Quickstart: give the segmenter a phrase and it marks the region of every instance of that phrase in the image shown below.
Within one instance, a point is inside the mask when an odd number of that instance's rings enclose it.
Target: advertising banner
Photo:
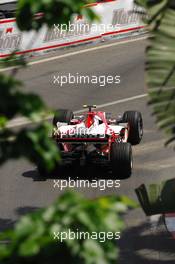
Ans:
[[[6,57],[15,50],[17,54],[29,53],[46,51],[48,50],[70,45],[75,45],[83,42],[96,40],[108,35],[120,34],[124,34],[140,29],[144,27],[138,14],[134,12],[135,8],[131,0],[125,0],[127,1],[119,0],[107,0],[109,1],[95,3],[87,6],[85,8],[91,7],[96,13],[100,18],[100,22],[95,22],[91,24],[87,21],[85,21],[83,17],[75,15],[72,21],[70,21],[68,25],[54,25],[50,30],[45,26],[42,27],[38,33],[34,31],[21,33],[18,29],[16,24],[15,19],[0,19],[0,58]]]

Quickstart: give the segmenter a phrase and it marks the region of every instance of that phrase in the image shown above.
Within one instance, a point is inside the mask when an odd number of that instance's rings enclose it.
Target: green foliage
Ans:
[[[22,30],[29,30],[33,29],[37,30],[40,29],[43,24],[47,24],[47,26],[51,27],[55,24],[62,24],[62,23],[66,24],[70,21],[73,14],[77,14],[86,15],[86,18],[91,20],[97,18],[93,11],[89,8],[87,9],[83,8],[84,5],[93,1],[71,0],[42,0],[38,1],[34,0],[20,0],[18,6],[17,17],[17,21],[18,27]],[[33,19],[36,14],[39,14],[37,13],[42,13],[42,15],[36,19]]]
[[[136,1],[147,9],[148,15],[148,23],[151,34],[149,39],[149,43],[147,49],[146,65],[147,77],[147,82],[149,89],[150,103],[153,107],[153,113],[156,117],[156,120],[159,127],[165,131],[169,138],[167,144],[175,140],[175,29],[175,5],[174,1],[166,0],[153,0],[151,1],[141,0]]]
[[[22,92],[22,83],[15,79],[15,74],[22,68],[26,66],[25,56],[17,57],[15,55],[15,51],[8,57],[0,62],[1,67],[14,67],[9,75],[0,74],[0,165],[11,158],[17,158],[24,156],[44,169],[48,171],[52,170],[58,161],[59,157],[58,149],[52,140],[48,138],[51,128],[47,123],[43,121],[51,112],[42,101],[40,97],[32,93],[26,93]],[[71,0],[62,1],[60,0],[42,0],[38,1],[32,0],[18,0],[17,17],[17,23],[19,28],[24,31],[33,29],[37,30],[44,24],[46,24],[50,27],[56,24],[64,24],[69,22],[73,14],[85,14],[87,18],[91,20],[97,18],[90,8],[84,10],[83,6],[91,1]],[[19,116],[25,117],[34,123],[35,127],[31,129],[20,129],[16,133],[12,129],[8,129],[8,122],[12,119]],[[42,16],[34,16],[39,13],[42,13]],[[39,125],[35,124],[39,121]]]
[[[27,64],[26,60],[25,62],[25,57],[23,56],[16,56],[15,52],[18,50],[14,51],[7,57],[3,58],[1,58],[0,63],[0,67],[3,68],[7,68],[15,66],[17,71],[18,68],[25,68]]]
[[[171,180],[164,181],[159,184],[152,184],[146,187],[145,185],[141,185],[140,187],[136,189],[136,193],[140,202],[141,205],[146,215],[153,215],[158,214],[171,213],[175,211],[175,179],[171,179]]]
[[[31,93],[26,94],[22,93],[19,89],[22,85],[19,81],[15,80],[12,76],[6,76],[2,74],[0,74],[1,83],[1,87],[0,106],[0,113],[10,119],[14,118],[17,114],[20,114],[24,116],[33,120],[37,119],[37,116],[41,117],[40,116],[45,108],[45,106],[41,99],[37,96]]]
[[[43,168],[44,168],[48,171],[50,171],[55,167],[59,160],[59,153],[57,147],[48,136],[50,132],[50,125],[44,121],[43,123],[35,127],[36,128],[21,129],[20,132],[13,132],[7,129],[0,129],[0,164],[2,164],[9,159],[16,159],[22,157],[24,157]]]
[[[51,170],[59,159],[58,149],[48,136],[51,128],[46,122],[42,121],[49,112],[40,97],[37,96],[31,93],[22,93],[19,88],[23,85],[13,77],[0,74],[0,78],[1,82],[0,91],[1,96],[0,97],[0,165],[6,161],[11,158],[18,158],[22,156],[27,158],[31,161],[35,163],[39,164],[48,170]],[[33,122],[42,122],[42,124],[36,125],[34,128],[22,129],[16,132],[6,128],[8,120],[14,118],[19,115],[24,116]]]
[[[123,222],[121,219],[120,214],[125,212],[128,207],[135,207],[135,203],[126,197],[104,197],[93,200],[86,199],[79,194],[71,192],[66,192],[56,202],[47,208],[23,217],[21,219],[16,225],[14,230],[9,230],[0,236],[0,241],[8,241],[7,245],[0,243],[0,263],[7,264],[40,264],[59,263],[60,259],[63,264],[75,263],[96,264],[109,264],[116,263],[117,253],[117,240],[113,239],[104,242],[100,242],[100,239],[91,239],[71,240],[67,239],[61,242],[60,240],[54,238],[54,232],[68,232],[69,229],[76,233],[78,231],[91,233],[94,232],[98,233],[102,232],[111,233],[120,232],[123,228]]]

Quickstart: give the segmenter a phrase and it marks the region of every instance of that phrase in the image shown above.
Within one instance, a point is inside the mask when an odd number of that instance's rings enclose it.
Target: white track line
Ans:
[[[132,101],[138,99],[140,99],[147,96],[147,94],[142,94],[140,95],[134,96],[132,97],[119,100],[110,102],[103,104],[99,105],[98,104],[96,108],[99,109],[97,108],[102,108],[118,104],[127,102]],[[75,114],[79,113],[84,112],[84,109],[80,109],[80,110],[74,112]]]
[[[36,65],[57,60],[68,57],[77,55],[82,54],[89,52],[90,52],[103,49],[112,47],[125,44],[134,42],[144,40],[148,38],[147,36],[143,36],[145,37],[141,37],[129,40],[122,41],[109,44],[108,44],[101,46],[91,48],[80,50],[73,52],[72,52],[65,54],[56,56],[43,59],[35,61],[29,62],[27,65],[29,66]],[[12,70],[16,67],[7,67],[9,68],[0,69],[0,72],[3,72],[8,70]]]
[[[104,108],[110,106],[119,104],[135,100],[143,98],[147,96],[147,94],[140,94],[142,95],[132,96],[134,97],[125,98],[120,100],[114,101],[99,105],[97,105],[97,109],[100,108]],[[14,119],[8,123],[7,127],[10,128],[21,126],[32,124],[32,122],[26,118],[17,118],[15,119]],[[78,114],[84,112],[85,110],[86,109],[81,109],[76,111],[75,110],[74,114]],[[50,116],[46,119],[51,119],[52,117],[53,116]]]

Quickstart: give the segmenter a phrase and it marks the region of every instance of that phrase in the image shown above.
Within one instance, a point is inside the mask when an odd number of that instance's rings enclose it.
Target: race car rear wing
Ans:
[[[101,144],[108,143],[109,137],[99,137],[101,136],[97,137],[98,136],[92,137],[93,136],[89,137],[90,136],[82,137],[61,137],[63,138],[56,136],[56,139],[57,143],[70,143],[77,144],[84,143],[88,143]]]

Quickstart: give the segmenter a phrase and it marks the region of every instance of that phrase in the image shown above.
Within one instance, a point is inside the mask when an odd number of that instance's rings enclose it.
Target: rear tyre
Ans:
[[[130,177],[131,176],[133,163],[132,156],[132,151],[131,144],[129,143],[112,143],[110,153],[110,158],[113,176],[114,178],[121,179],[125,179]]]
[[[71,119],[73,119],[73,112],[71,110],[63,109],[58,109],[55,113],[53,120],[53,124],[56,128],[58,122],[62,122],[65,123],[70,124]]]
[[[128,142],[132,144],[132,145],[136,145],[139,144],[143,136],[143,121],[141,113],[137,111],[128,111],[124,113],[123,118],[123,122],[129,124],[129,133]]]
[[[38,166],[37,168],[39,176],[42,178],[46,178],[50,176],[50,173],[43,169],[42,167]]]

